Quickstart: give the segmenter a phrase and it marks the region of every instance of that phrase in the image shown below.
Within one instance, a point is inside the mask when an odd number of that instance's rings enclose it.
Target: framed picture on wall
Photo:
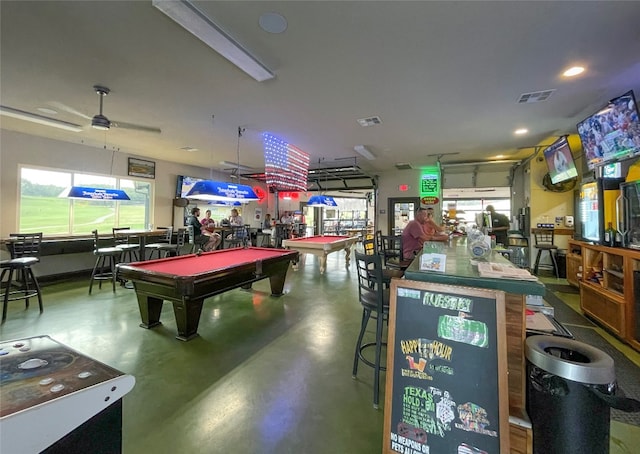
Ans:
[[[155,179],[155,162],[151,161],[143,160],[135,158],[128,158],[128,175],[146,178]]]

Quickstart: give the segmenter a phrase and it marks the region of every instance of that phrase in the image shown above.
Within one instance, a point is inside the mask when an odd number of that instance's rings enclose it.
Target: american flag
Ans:
[[[265,162],[265,176],[268,187],[281,191],[307,191],[307,179],[309,164],[309,155],[293,145],[269,133],[263,133],[263,142]]]

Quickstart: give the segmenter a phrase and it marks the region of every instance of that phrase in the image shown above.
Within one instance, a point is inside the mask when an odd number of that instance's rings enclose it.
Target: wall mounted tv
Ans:
[[[583,147],[585,159],[589,169],[602,164],[618,161],[640,155],[640,122],[637,104],[632,90],[611,100],[605,107],[576,125]]]
[[[578,173],[566,136],[562,136],[543,151],[543,154],[548,167],[551,180],[552,183],[555,184],[577,177]]]
[[[205,179],[186,176],[179,175],[177,179],[176,197],[181,198],[185,198],[187,194],[193,186],[196,183]]]

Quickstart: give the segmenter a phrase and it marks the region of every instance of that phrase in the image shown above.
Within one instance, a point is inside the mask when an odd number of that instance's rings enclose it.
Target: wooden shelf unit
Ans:
[[[597,321],[640,352],[640,304],[637,300],[640,290],[635,288],[638,284],[634,284],[634,272],[640,272],[640,251],[621,248],[614,248],[589,244],[575,240],[570,240],[567,264],[567,281],[573,284],[577,282],[580,288],[580,305],[583,312]],[[569,261],[570,256],[575,261],[570,268]]]
[[[579,287],[579,282],[581,278],[582,270],[582,248],[579,246],[572,246],[570,243],[569,246],[566,261],[566,277],[568,284]]]

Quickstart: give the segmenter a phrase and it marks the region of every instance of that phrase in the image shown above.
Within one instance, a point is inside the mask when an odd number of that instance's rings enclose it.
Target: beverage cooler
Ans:
[[[610,221],[614,226],[618,224],[617,205],[620,205],[619,199],[620,193],[620,184],[625,180],[618,178],[598,178],[591,182],[581,184],[578,200],[578,221],[580,224],[578,230],[582,240],[589,241],[600,244],[604,244],[604,231]]]
[[[622,246],[634,249],[640,249],[640,180],[620,184],[620,194],[616,204],[617,211],[616,215],[617,219],[617,229],[621,235],[622,239]]]

